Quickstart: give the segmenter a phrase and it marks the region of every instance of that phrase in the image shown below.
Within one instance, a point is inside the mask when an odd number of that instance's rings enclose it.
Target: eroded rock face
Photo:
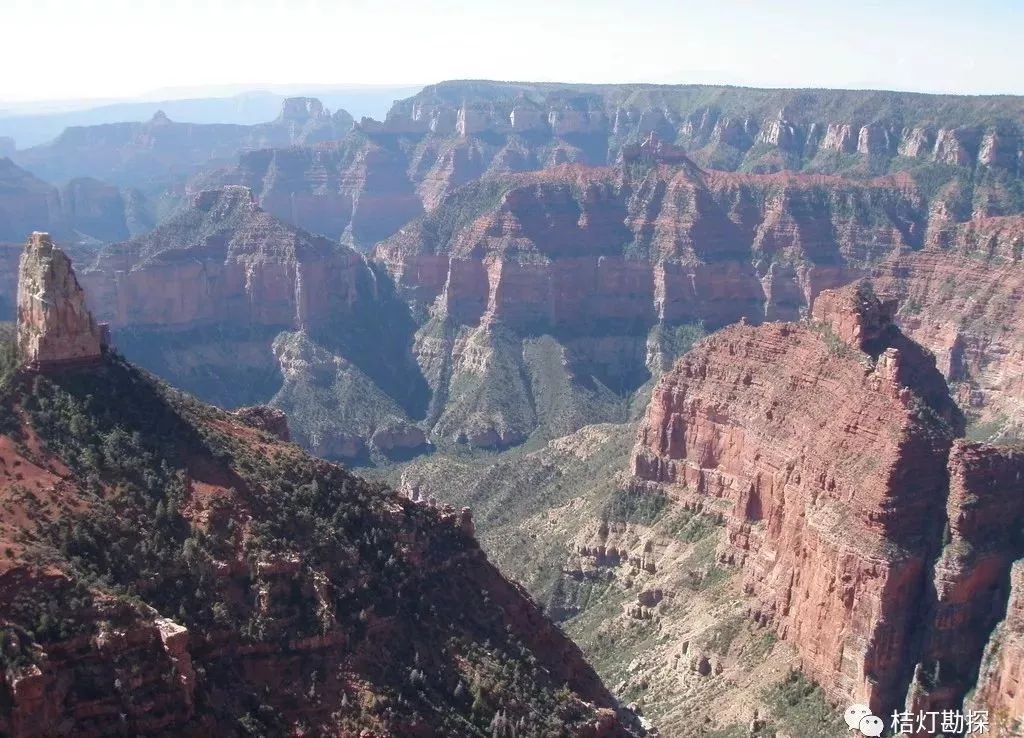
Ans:
[[[941,380],[930,356],[900,344],[898,331],[886,322],[887,308],[858,284],[838,294],[823,294],[820,313],[839,329],[829,339],[822,325],[774,324],[730,327],[711,337],[678,363],[659,383],[639,435],[633,465],[637,490],[662,490],[683,504],[702,504],[725,514],[727,534],[719,555],[740,568],[756,621],[770,624],[798,650],[802,668],[838,699],[862,700],[883,711],[904,701],[908,665],[914,658],[912,635],[920,625],[916,616],[924,597],[932,552],[938,544],[948,489],[947,464],[953,437],[963,425],[948,396],[936,396],[927,378]],[[876,359],[860,351],[860,343],[874,335]],[[838,305],[848,305],[854,314],[841,318]]]
[[[128,194],[109,184],[88,178],[77,179],[67,183],[59,190],[16,165],[10,159],[0,158],[0,239],[19,243],[34,231],[44,229],[69,246],[98,245],[126,238],[133,229],[152,228],[152,218],[148,213],[148,205],[140,193]]]
[[[22,364],[41,369],[72,363],[87,363],[101,359],[103,336],[86,305],[85,297],[68,258],[53,242],[49,234],[36,232],[32,234],[21,258],[19,266],[17,309],[18,354]]]
[[[260,206],[270,213],[303,229],[365,249],[377,241],[391,235],[403,225],[423,212],[423,205],[406,173],[409,163],[401,151],[354,135],[337,144],[259,150],[242,154],[237,166],[202,177],[192,185],[193,189],[235,184],[247,186],[258,195]]]
[[[861,350],[868,351],[870,345],[884,340],[892,327],[897,307],[895,299],[884,302],[879,301],[868,283],[858,283],[854,289],[840,290],[827,290],[821,293],[813,303],[812,315],[815,322],[827,326],[844,342]]]
[[[601,164],[613,162],[623,147],[656,132],[662,139],[681,142],[701,165],[722,169],[751,171],[806,170],[833,172],[854,166],[865,171],[871,162],[884,162],[887,167],[907,168],[897,156],[967,167],[982,164],[1019,176],[1020,102],[1015,100],[840,91],[746,90],[697,86],[651,88],[640,85],[607,85],[599,89],[560,85],[485,82],[443,82],[393,106],[385,123],[363,125],[367,132],[409,136],[445,137],[445,141],[419,144],[421,152],[454,147],[479,153],[480,167],[493,173],[512,162],[532,168],[573,161]],[[440,158],[430,178],[448,191]],[[526,143],[514,134],[530,133]]]
[[[15,164],[9,159],[0,157],[0,239],[13,242],[23,242],[32,232],[41,228],[49,228],[57,232],[61,221],[60,197],[56,189]]]
[[[904,254],[883,263],[874,270],[873,284],[881,295],[899,300],[898,322],[907,335],[936,354],[939,368],[950,382],[961,406],[975,423],[978,437],[1010,440],[1024,436],[1024,410],[1019,399],[1024,395],[1024,238],[1024,217],[1011,216],[980,219],[933,229],[923,250]]]
[[[94,265],[82,274],[97,313],[114,326],[149,325],[178,330],[216,324],[259,326],[303,327],[345,310],[357,299],[360,281],[366,281],[367,268],[356,252],[286,225],[259,208],[247,187],[234,186],[198,193],[186,209],[154,231],[136,239],[102,249]]]
[[[1009,595],[1005,617],[995,630],[986,648],[978,680],[977,689],[969,702],[970,709],[989,711],[991,722],[989,735],[995,738],[1001,738],[1019,735],[1020,717],[1024,712],[1024,561],[1018,561],[1013,564],[1009,581]]]
[[[548,174],[511,177],[462,191],[433,216],[439,220],[450,217],[446,210],[469,211],[478,199],[479,215],[454,231],[439,231],[430,217],[377,246],[375,251],[402,289],[422,304],[436,299],[447,315],[461,323],[501,322],[516,327],[580,328],[584,326],[672,323],[702,320],[715,327],[744,318],[756,320],[798,317],[820,290],[851,280],[872,263],[919,241],[923,230],[922,202],[907,182],[897,179],[858,185],[840,180],[782,176],[749,177],[717,173],[701,176],[688,166],[659,165],[647,170],[565,168]],[[878,221],[857,215],[885,209],[894,217]]]

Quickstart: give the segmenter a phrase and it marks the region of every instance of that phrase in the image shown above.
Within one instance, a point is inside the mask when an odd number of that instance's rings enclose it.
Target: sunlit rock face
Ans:
[[[101,357],[102,332],[86,306],[85,298],[69,259],[53,242],[49,234],[36,232],[31,237],[21,258],[19,269],[17,307],[18,352],[21,362],[37,368],[68,363],[95,361]]]

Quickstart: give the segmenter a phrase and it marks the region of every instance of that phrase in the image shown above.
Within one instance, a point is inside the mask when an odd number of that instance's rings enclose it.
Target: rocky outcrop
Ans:
[[[79,284],[69,259],[53,242],[49,234],[35,232],[31,237],[20,260],[18,275],[17,322],[19,360],[25,365],[38,369],[47,369],[67,364],[79,364],[99,361],[105,341],[102,332],[86,306],[85,296]]]
[[[859,351],[836,337],[834,347],[810,327],[792,324],[768,324],[759,328],[736,326],[708,339],[660,382],[639,435],[633,468],[639,488],[660,487],[685,504],[705,502],[728,514],[728,546],[721,556],[743,567],[747,591],[756,599],[755,616],[798,644],[804,670],[835,693],[883,708],[898,703],[903,655],[909,646],[912,607],[921,593],[928,552],[927,537],[944,485],[943,471],[952,431],[918,416],[913,391],[898,380],[902,354],[890,348],[874,365],[865,366]],[[865,323],[882,308],[876,304],[851,323]],[[842,405],[814,401],[825,397],[842,397]],[[884,555],[887,544],[897,547],[900,555]],[[871,417],[871,428],[856,420]]]
[[[853,289],[824,291],[815,299],[811,313],[814,321],[829,328],[842,342],[867,352],[869,346],[885,342],[893,326],[897,305],[895,300],[881,301],[876,297],[873,288],[867,283],[857,283]]]
[[[240,408],[233,413],[248,425],[264,431],[279,439],[286,442],[291,440],[287,416],[279,409],[263,405]]]

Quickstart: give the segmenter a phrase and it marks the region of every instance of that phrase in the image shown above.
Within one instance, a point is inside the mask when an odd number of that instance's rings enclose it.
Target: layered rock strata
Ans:
[[[248,188],[235,186],[197,193],[189,207],[152,232],[133,240],[106,247],[82,276],[98,314],[114,326],[151,325],[167,329],[180,329],[217,324],[298,328],[346,311],[358,299],[360,283],[373,283],[365,264],[355,252],[284,224],[258,208]]]
[[[235,184],[247,186],[255,193],[262,208],[276,216],[303,229],[365,249],[390,235],[423,212],[423,205],[406,173],[409,163],[401,149],[381,144],[364,135],[352,135],[339,143],[277,149],[263,149],[242,154],[236,166],[200,177],[190,185],[193,190]]]
[[[153,223],[145,198],[139,193],[124,193],[114,186],[89,178],[76,179],[67,183],[59,190],[16,165],[9,159],[0,158],[0,239],[19,243],[34,231],[45,228],[67,244],[101,244],[124,239],[138,230],[151,228]]]
[[[524,84],[478,81],[432,84],[414,97],[395,103],[383,125],[366,120],[362,125],[367,132],[418,139],[417,157],[427,161],[422,165],[425,202],[451,190],[458,160],[463,160],[462,171],[495,172],[536,169],[571,161],[598,164],[613,163],[623,148],[652,135],[683,144],[699,164],[716,169],[750,171],[876,172],[914,169],[924,166],[950,166],[1017,178],[1020,172],[1024,110],[1017,98],[973,98],[885,92],[818,90],[765,90],[696,86]]]
[[[425,305],[435,301],[450,318],[463,323],[502,322],[510,326],[579,329],[581,325],[674,323],[702,320],[716,327],[740,319],[797,318],[821,289],[845,283],[888,255],[920,245],[924,228],[923,202],[911,183],[898,177],[859,184],[833,178],[702,174],[687,166],[657,162],[653,167],[604,169],[562,168],[549,173],[511,177],[467,187],[435,213],[379,245],[374,252],[410,297]]]
[[[922,250],[906,253],[881,264],[874,270],[874,282],[880,293],[900,301],[898,320],[903,331],[936,354],[940,369],[950,382],[958,401],[974,422],[973,437],[1011,440],[1024,436],[1024,307],[1024,217],[977,218],[966,223],[935,224]]]
[[[666,493],[681,506],[723,514],[727,530],[718,557],[740,569],[752,619],[770,626],[797,650],[802,669],[838,700],[862,700],[881,713],[907,704],[945,709],[959,707],[976,674],[982,648],[1006,601],[1005,581],[1012,561],[1021,554],[1017,537],[1024,457],[995,447],[954,440],[963,424],[930,355],[905,338],[889,320],[894,306],[881,303],[861,284],[817,298],[814,323],[735,326],[711,336],[660,381],[638,435],[633,465],[635,491]]]

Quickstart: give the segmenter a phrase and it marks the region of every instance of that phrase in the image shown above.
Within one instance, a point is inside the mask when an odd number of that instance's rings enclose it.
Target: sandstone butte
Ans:
[[[288,430],[277,412],[251,408],[232,415],[167,387],[101,346],[101,334],[87,310],[68,258],[43,234],[34,234],[21,261],[18,356],[5,351],[0,374],[0,551],[0,734],[13,738],[92,737],[115,735],[203,737],[262,733],[371,738],[558,732],[578,738],[639,735],[635,717],[620,709],[576,648],[522,591],[499,574],[475,543],[469,512],[411,501],[307,454],[281,438]]]
[[[636,438],[631,484],[638,492],[664,492],[678,504],[724,516],[726,527],[717,556],[740,572],[751,618],[770,627],[797,650],[800,667],[838,703],[863,700],[879,715],[904,706],[926,710],[959,709],[968,691],[976,687],[975,701],[1000,716],[1013,715],[1019,706],[1020,653],[1019,530],[1024,512],[1024,452],[959,439],[963,421],[930,354],[904,336],[892,321],[896,303],[880,301],[865,282],[825,291],[814,301],[812,322],[730,326],[703,341],[660,380]]]

